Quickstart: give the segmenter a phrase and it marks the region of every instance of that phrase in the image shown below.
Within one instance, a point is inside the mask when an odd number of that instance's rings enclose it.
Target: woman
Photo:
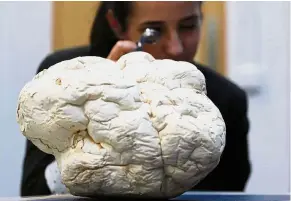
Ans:
[[[247,101],[245,93],[235,85],[228,80],[206,67],[192,61],[197,49],[200,39],[200,30],[202,19],[201,2],[102,2],[93,25],[91,35],[90,47],[82,47],[60,51],[48,56],[39,67],[38,72],[51,66],[56,63],[79,56],[86,56],[91,55],[104,57],[109,59],[116,60],[126,53],[133,51],[136,47],[135,43],[146,28],[153,28],[161,32],[161,37],[158,43],[154,45],[145,45],[144,50],[158,59],[168,59],[186,61],[194,63],[205,76],[207,86],[208,96],[216,105],[220,110],[226,123],[227,134],[226,135],[226,146],[220,162],[216,169],[197,185],[192,190],[207,191],[243,191],[246,185],[250,172],[247,137],[249,126],[247,115]],[[45,174],[53,165],[54,157],[46,154],[37,149],[31,142],[27,141],[26,155],[25,156],[21,190],[21,196],[42,195],[46,195],[52,193],[47,184],[49,178],[45,178]]]

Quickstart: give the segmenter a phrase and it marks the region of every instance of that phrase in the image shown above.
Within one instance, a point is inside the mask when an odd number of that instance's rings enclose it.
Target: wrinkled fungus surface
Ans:
[[[206,87],[204,75],[191,63],[168,60],[157,60],[147,53],[141,52],[134,52],[123,56],[116,62],[98,57],[81,57],[61,62],[38,74],[22,90],[19,97],[17,116],[17,120],[24,136],[30,140],[42,151],[55,156],[63,182],[72,194],[91,196],[103,194],[118,195],[137,195],[161,197],[173,197],[183,193],[193,187],[215,168],[219,162],[225,143],[225,124],[219,110],[206,95]]]

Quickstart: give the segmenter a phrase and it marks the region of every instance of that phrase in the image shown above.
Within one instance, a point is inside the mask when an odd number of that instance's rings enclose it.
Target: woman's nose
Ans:
[[[183,52],[183,45],[180,38],[178,33],[176,32],[171,32],[173,33],[169,33],[169,34],[165,41],[165,52],[170,56],[176,57],[182,54]]]

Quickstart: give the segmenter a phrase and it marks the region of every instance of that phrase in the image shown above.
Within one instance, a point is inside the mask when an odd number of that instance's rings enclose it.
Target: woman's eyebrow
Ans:
[[[146,21],[140,24],[141,27],[156,26],[160,26],[166,23],[164,22],[166,21]],[[178,21],[180,21],[180,22],[192,20],[196,20],[200,18],[200,16],[196,14],[195,14],[188,16],[184,17]]]
[[[144,27],[151,26],[149,27],[154,26],[160,26],[164,24],[166,22],[162,21],[147,21],[142,23],[141,22],[140,26]]]
[[[200,18],[200,16],[196,14],[192,14],[194,15],[187,16],[179,20],[180,22],[192,20],[196,20]]]

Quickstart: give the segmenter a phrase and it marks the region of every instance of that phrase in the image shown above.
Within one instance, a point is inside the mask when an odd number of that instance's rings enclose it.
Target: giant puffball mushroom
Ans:
[[[179,195],[192,188],[209,174],[218,164],[225,145],[225,123],[219,110],[207,96],[205,79],[202,73],[191,63],[168,60],[157,60],[147,53],[143,52],[133,52],[123,56],[116,62],[100,57],[80,57],[58,63],[39,73],[21,89],[18,102],[17,120],[24,136],[44,152],[55,156],[63,183],[73,195],[85,196],[114,195],[172,198]]]

